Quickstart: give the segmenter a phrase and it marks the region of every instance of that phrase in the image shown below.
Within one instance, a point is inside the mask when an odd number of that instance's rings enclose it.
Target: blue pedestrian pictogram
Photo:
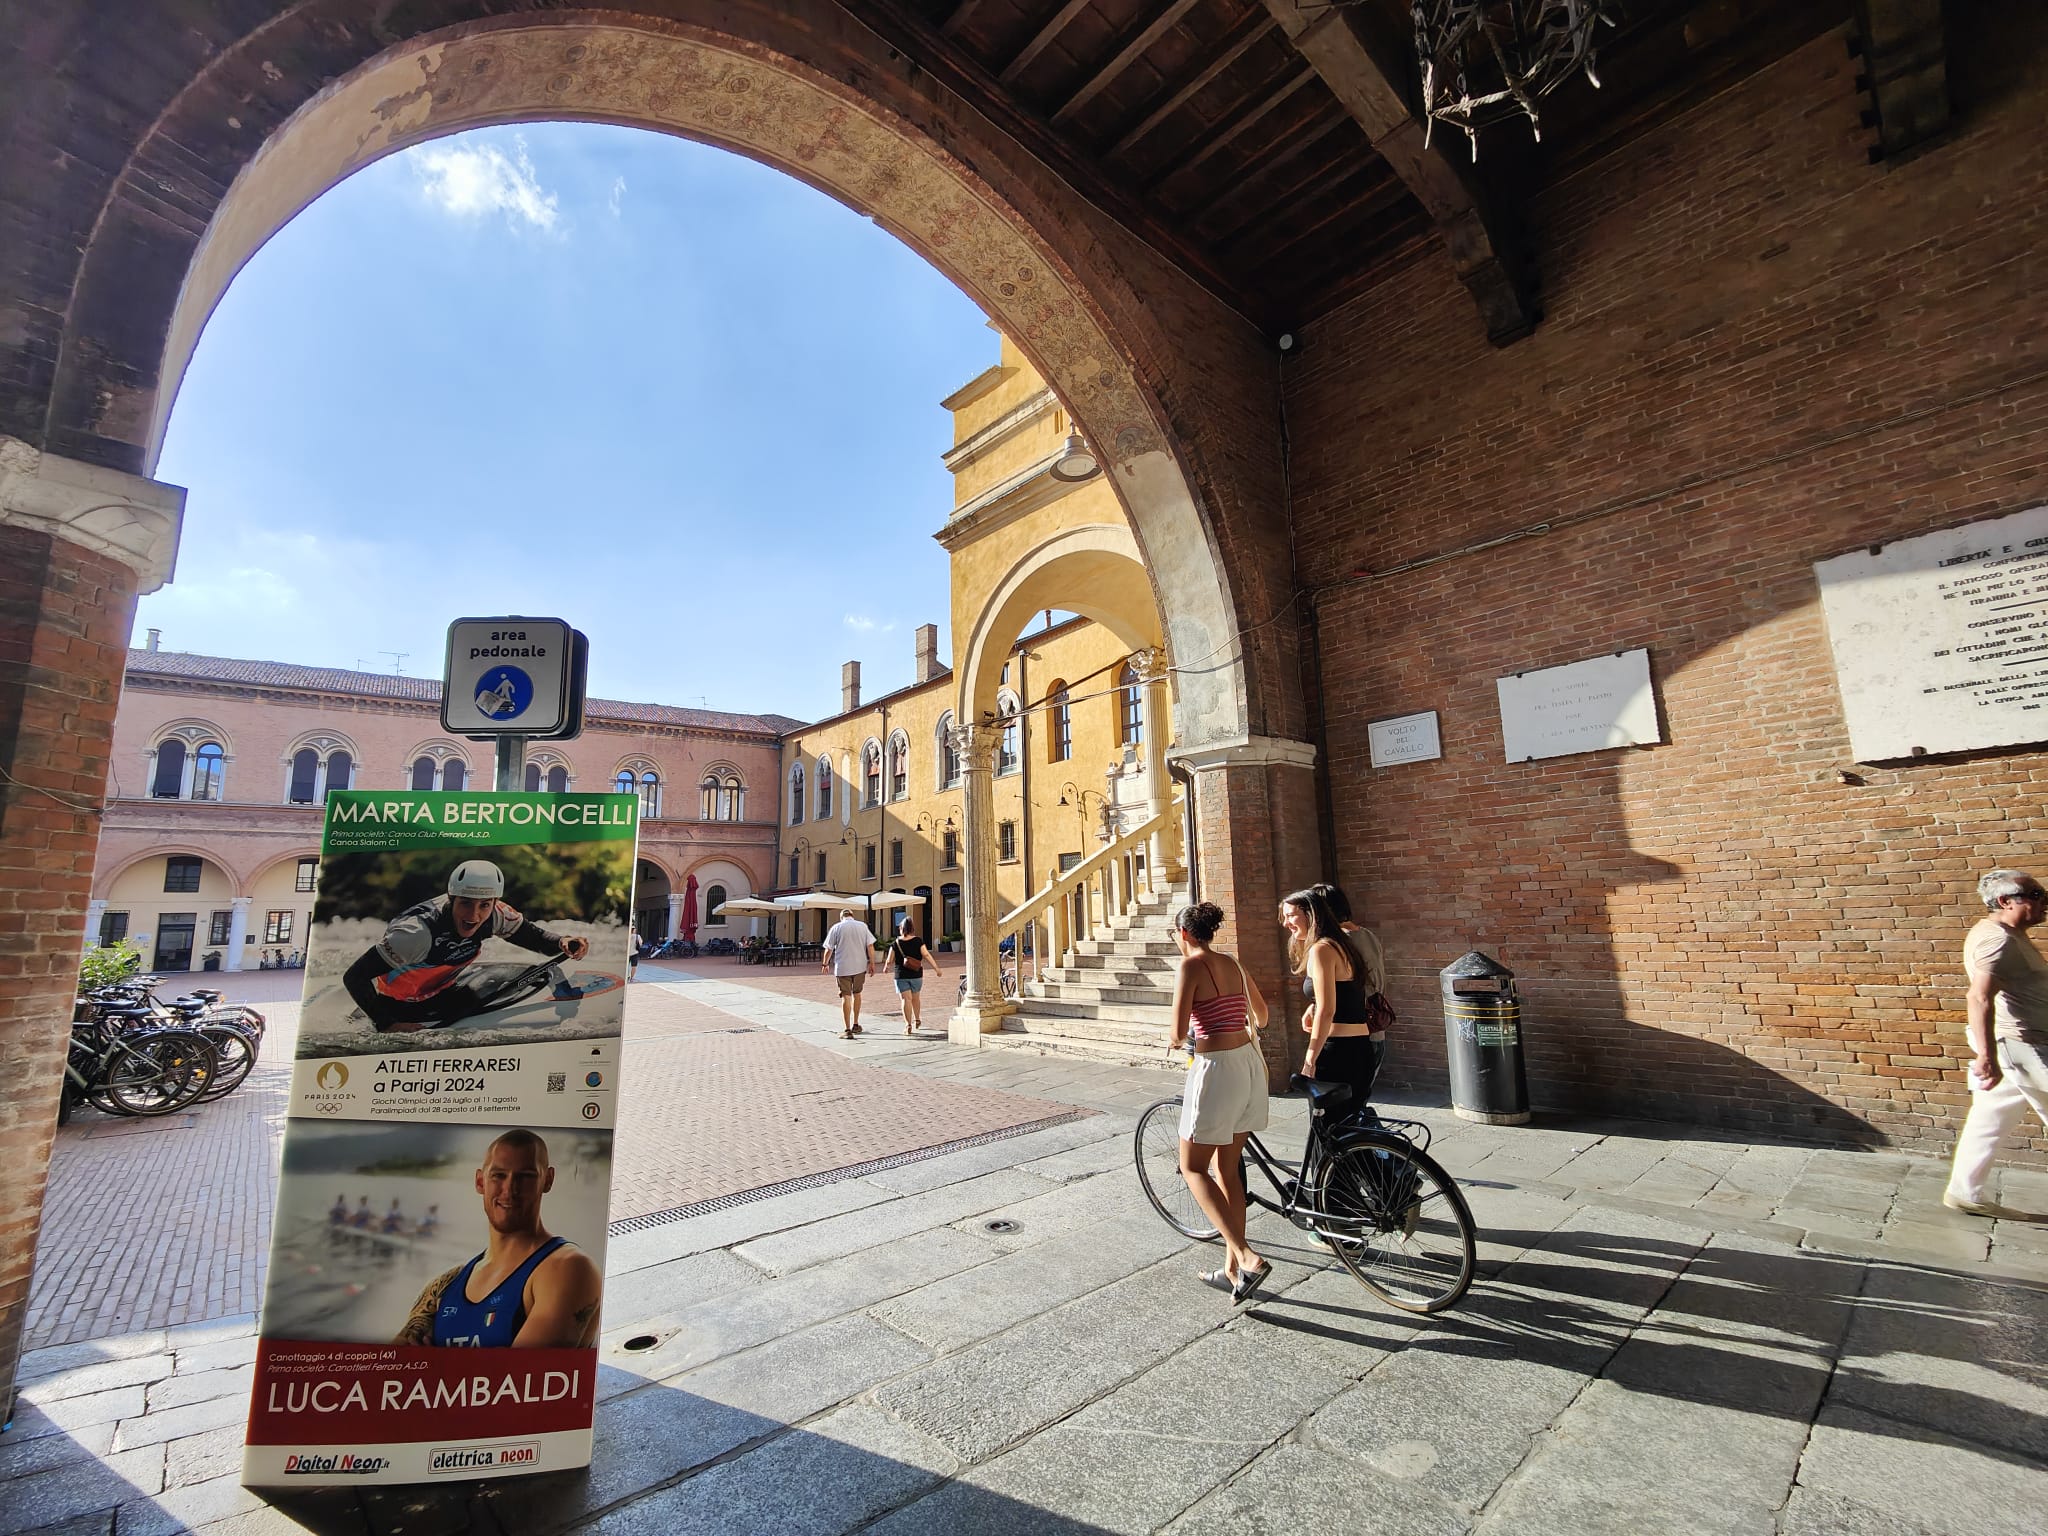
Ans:
[[[486,672],[479,681],[475,701],[476,709],[486,717],[497,720],[512,720],[523,714],[533,701],[534,689],[530,677],[519,668],[501,664]]]

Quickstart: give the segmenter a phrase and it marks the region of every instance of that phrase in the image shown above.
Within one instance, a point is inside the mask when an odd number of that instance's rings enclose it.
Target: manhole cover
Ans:
[[[633,1352],[645,1351],[654,1347],[659,1341],[657,1336],[652,1334],[642,1334],[628,1339],[623,1346],[626,1351]]]
[[[1012,1234],[1020,1231],[1022,1224],[1015,1220],[1003,1218],[989,1220],[984,1223],[984,1229],[992,1234],[1005,1235]]]

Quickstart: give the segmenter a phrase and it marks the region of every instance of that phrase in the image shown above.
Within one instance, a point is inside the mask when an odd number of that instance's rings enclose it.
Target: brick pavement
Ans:
[[[85,1109],[58,1135],[27,1325],[27,1347],[36,1348],[255,1311],[261,1304],[297,1006],[298,972],[276,972],[228,982],[235,997],[259,1002],[271,1023],[259,1069],[227,1100],[159,1120],[119,1120]],[[647,1215],[1071,1113],[1068,1106],[970,1083],[871,1071],[856,1058],[825,1050],[822,1026],[812,1044],[696,1001],[644,970],[629,997],[612,1220]],[[829,981],[814,975],[834,1013]]]

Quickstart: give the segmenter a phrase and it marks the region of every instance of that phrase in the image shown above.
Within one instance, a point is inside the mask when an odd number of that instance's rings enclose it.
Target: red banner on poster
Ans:
[[[374,1346],[264,1339],[259,1346],[248,1440],[251,1445],[386,1443],[420,1439],[423,1423],[440,1439],[471,1439],[589,1429],[595,1401],[595,1352],[587,1349],[485,1350],[394,1345]]]

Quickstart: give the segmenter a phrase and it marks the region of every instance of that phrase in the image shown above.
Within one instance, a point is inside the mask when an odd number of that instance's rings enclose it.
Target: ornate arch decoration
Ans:
[[[940,713],[934,732],[934,786],[941,791],[958,787],[961,777],[961,765],[958,749],[952,738],[955,727],[955,715],[951,709]]]
[[[403,38],[366,59],[319,82],[279,79],[284,99],[299,103],[240,168],[195,243],[176,302],[162,318],[163,351],[123,358],[134,381],[119,406],[126,418],[61,427],[139,443],[139,468],[153,470],[176,392],[204,324],[241,265],[295,213],[352,172],[396,150],[470,127],[547,118],[621,123],[719,145],[781,169],[877,221],[949,276],[1023,347],[1098,455],[1151,563],[1176,654],[1219,658],[1214,669],[1181,680],[1179,738],[1190,744],[1243,739],[1251,720],[1244,661],[1230,646],[1240,626],[1222,534],[1198,506],[1188,473],[1200,449],[1176,437],[1158,394],[1174,339],[1063,201],[1067,191],[1013,145],[889,58],[864,31],[839,32],[753,8],[718,13],[723,31],[565,2],[554,15],[492,17]],[[87,250],[78,282],[86,304],[106,305],[126,274],[113,240]],[[173,156],[178,132],[201,127],[211,98],[195,86],[189,109],[158,124],[137,154]],[[107,365],[81,346],[59,358],[59,397],[90,400],[86,376]],[[278,47],[274,27],[226,42],[213,58],[247,68],[254,50]],[[256,135],[278,120],[257,110]]]
[[[860,805],[864,810],[884,803],[886,792],[886,774],[885,759],[881,738],[870,736],[864,740],[860,749],[859,764]]]
[[[450,763],[459,764],[464,788],[469,787],[471,768],[467,753],[458,745],[444,738],[431,738],[418,744],[405,755],[400,771],[402,786],[407,789],[415,788],[416,769],[423,758],[433,763],[432,779],[434,788],[442,788]]]
[[[907,731],[900,728],[892,731],[885,750],[884,769],[886,798],[892,803],[910,798],[910,744]]]
[[[528,749],[523,783],[529,792],[565,792],[574,786],[574,773],[568,759],[557,751],[547,748]]]
[[[225,798],[226,769],[234,762],[233,744],[229,735],[213,722],[197,717],[187,717],[159,724],[150,735],[144,754],[144,782],[141,798],[218,802]]]

